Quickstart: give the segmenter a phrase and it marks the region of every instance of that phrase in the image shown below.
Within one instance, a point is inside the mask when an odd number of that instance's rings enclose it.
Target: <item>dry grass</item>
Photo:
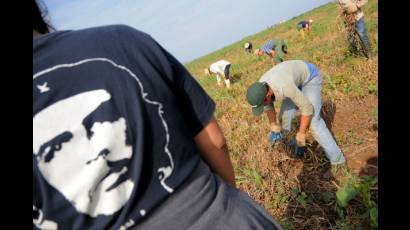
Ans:
[[[335,194],[342,181],[324,177],[324,173],[329,169],[330,165],[323,152],[310,135],[308,153],[304,159],[294,159],[289,156],[289,150],[284,146],[268,147],[269,126],[266,116],[256,117],[252,115],[245,98],[246,88],[272,67],[266,57],[261,58],[245,54],[242,48],[244,42],[251,41],[255,49],[271,38],[284,38],[288,45],[289,53],[285,59],[304,59],[316,64],[326,77],[323,89],[323,105],[322,114],[349,162],[354,166],[366,164],[366,154],[377,157],[377,132],[372,128],[375,123],[373,111],[377,104],[377,76],[378,72],[377,37],[377,0],[370,0],[365,10],[367,28],[375,55],[373,60],[347,55],[347,44],[341,20],[338,16],[338,9],[334,3],[330,3],[291,20],[268,29],[187,64],[188,69],[215,101],[217,105],[216,117],[227,139],[235,171],[238,186],[269,211],[275,219],[280,220],[283,225],[296,229],[351,229],[360,227],[370,229],[369,218],[360,216],[367,210],[361,199],[354,199],[341,213],[337,212]],[[202,70],[213,62],[220,59],[229,60],[232,64],[233,86],[231,90],[216,87],[216,79],[204,76]],[[306,40],[302,40],[296,29],[297,21],[311,17],[315,22],[311,34]],[[353,179],[363,168],[359,167],[346,176]],[[377,203],[377,190],[371,194]],[[279,109],[279,105],[274,105]]]

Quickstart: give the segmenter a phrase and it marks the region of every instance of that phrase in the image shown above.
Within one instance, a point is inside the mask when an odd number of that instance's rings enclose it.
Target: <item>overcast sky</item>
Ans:
[[[57,30],[76,29],[113,24],[126,24],[149,34],[182,62],[186,62],[207,54],[237,41],[245,37],[256,33],[282,20],[290,19],[314,8],[332,1],[328,0],[254,0],[250,1],[240,0],[174,0],[170,1],[162,0],[43,0],[48,9],[50,18],[53,25]]]

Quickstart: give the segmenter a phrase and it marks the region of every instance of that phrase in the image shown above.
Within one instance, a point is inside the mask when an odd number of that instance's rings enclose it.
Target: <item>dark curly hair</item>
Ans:
[[[45,20],[45,18],[48,12],[45,6],[41,1],[33,0],[33,19],[33,29],[42,34],[49,33],[50,31],[55,29]]]

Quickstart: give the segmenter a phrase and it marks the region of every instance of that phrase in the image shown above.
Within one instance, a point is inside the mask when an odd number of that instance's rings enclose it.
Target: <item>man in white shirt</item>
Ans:
[[[220,60],[210,65],[204,72],[208,75],[215,74],[217,79],[217,82],[218,86],[222,86],[221,77],[221,75],[225,76],[225,81],[224,79],[227,88],[230,88],[230,69],[231,63],[225,60]]]

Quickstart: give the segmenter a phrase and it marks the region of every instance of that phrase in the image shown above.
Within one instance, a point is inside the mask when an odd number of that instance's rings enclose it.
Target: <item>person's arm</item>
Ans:
[[[193,139],[203,158],[213,171],[235,187],[234,173],[225,139],[216,121],[213,117],[215,110],[215,103],[202,87],[180,62],[151,38],[152,43],[147,51],[153,52],[153,55],[146,55],[152,58],[151,63],[155,63],[159,70],[161,70],[164,78],[168,83],[179,102],[181,109],[181,113]]]
[[[269,109],[265,111],[269,121],[270,125],[271,131],[277,132],[277,133],[281,131],[281,127],[277,124],[276,119],[276,112],[274,108],[273,107],[272,105],[272,109]]]
[[[204,128],[204,129],[197,134],[194,139],[202,157],[209,166],[213,172],[222,177],[228,183],[235,187],[235,177],[232,164],[230,158],[228,148],[225,139],[221,130],[218,125],[217,121],[213,117]]]
[[[310,124],[311,118],[313,116],[309,115],[302,115],[301,118],[299,130],[299,133],[304,134],[306,133],[306,131]]]
[[[295,91],[294,96],[292,99],[295,103],[301,110],[301,116],[299,130],[296,135],[296,139],[297,145],[301,147],[306,145],[306,131],[308,128],[310,124],[313,113],[313,106],[308,99],[299,89],[295,87]]]
[[[274,55],[275,57],[275,52],[276,51],[272,50],[271,49],[270,53],[269,57],[270,56],[272,60],[273,65],[274,67],[276,63],[275,62]]]
[[[306,144],[306,131],[308,126],[309,126],[311,119],[312,116],[310,115],[302,115],[301,118],[299,130],[296,135],[296,141],[298,146],[305,146]]]
[[[270,109],[265,111],[268,118],[269,122],[271,126],[274,124],[276,124],[276,111],[274,109]]]
[[[216,72],[215,75],[217,80],[217,84],[220,85],[222,84],[221,76],[219,72]]]

